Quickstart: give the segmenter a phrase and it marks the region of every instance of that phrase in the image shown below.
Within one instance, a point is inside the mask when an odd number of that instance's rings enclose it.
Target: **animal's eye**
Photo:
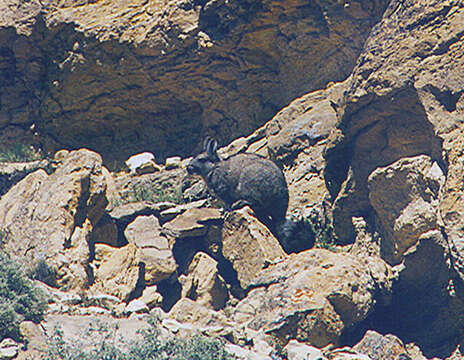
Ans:
[[[205,162],[208,160],[205,158],[199,158],[198,160],[201,162]]]

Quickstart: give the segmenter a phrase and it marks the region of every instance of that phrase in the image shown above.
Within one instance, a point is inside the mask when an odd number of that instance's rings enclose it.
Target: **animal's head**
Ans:
[[[197,174],[206,177],[210,171],[214,169],[214,168],[220,160],[220,159],[217,153],[217,145],[218,145],[216,140],[208,137],[205,140],[203,144],[203,152],[201,153],[191,160],[187,167],[188,174]]]

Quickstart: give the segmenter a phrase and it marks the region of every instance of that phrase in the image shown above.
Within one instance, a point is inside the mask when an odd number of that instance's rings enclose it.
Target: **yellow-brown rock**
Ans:
[[[291,338],[319,347],[323,347],[330,343],[337,345],[344,330],[364,320],[374,308],[378,289],[381,285],[375,279],[383,276],[374,275],[376,271],[388,272],[385,263],[382,269],[372,269],[366,260],[345,253],[335,253],[321,249],[314,249],[290,255],[287,259],[262,271],[253,279],[252,288],[247,297],[238,304],[234,311],[234,320],[254,330],[262,330],[278,339],[282,344],[286,344]],[[387,283],[392,280],[387,278]]]
[[[81,289],[89,285],[88,266],[90,260],[88,240],[93,227],[101,217],[107,202],[105,196],[106,186],[102,172],[102,161],[99,155],[88,150],[82,149],[70,153],[50,176],[45,171],[39,170],[31,174],[14,186],[0,199],[0,226],[6,234],[5,249],[14,257],[31,269],[41,260],[46,262],[57,274],[57,284],[62,287]]]
[[[103,244],[96,244],[96,253],[105,254],[98,267],[94,272],[95,280],[90,292],[103,293],[115,296],[123,301],[127,301],[132,292],[136,289],[141,273],[139,263],[139,255],[137,247],[133,244],[129,244],[121,248],[113,248]]]
[[[247,206],[245,208],[228,213],[224,221],[222,233],[222,251],[223,255],[232,265],[237,274],[238,281],[243,289],[247,289],[258,272],[270,264],[277,262],[287,257],[279,242],[267,227],[257,220],[252,210]]]
[[[316,0],[305,2],[298,0],[284,1],[211,1],[194,2],[179,0],[136,2],[118,1],[31,1],[10,0],[0,5],[0,89],[1,97],[0,124],[10,129],[19,126],[32,137],[29,127],[33,125],[47,147],[87,147],[97,150],[106,159],[123,159],[141,151],[152,151],[161,159],[167,155],[188,153],[198,146],[205,133],[215,132],[224,142],[248,133],[272,117],[278,109],[307,92],[324,86],[329,81],[342,80],[350,73],[371,27],[379,20],[386,5],[387,0],[355,0],[348,3]]]
[[[193,258],[189,266],[187,275],[182,283],[182,297],[188,297],[206,307],[211,308],[214,310],[219,310],[223,308],[228,298],[228,291],[224,279],[219,275],[217,267],[217,262],[204,252],[198,252]]]

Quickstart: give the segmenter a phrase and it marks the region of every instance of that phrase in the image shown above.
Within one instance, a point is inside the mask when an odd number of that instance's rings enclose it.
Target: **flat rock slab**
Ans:
[[[207,223],[221,221],[222,215],[218,209],[210,208],[191,208],[167,223],[163,227],[163,232],[175,238],[182,238],[202,236],[206,234],[208,228]]]

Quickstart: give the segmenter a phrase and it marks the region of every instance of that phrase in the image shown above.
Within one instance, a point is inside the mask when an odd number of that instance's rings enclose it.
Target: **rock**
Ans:
[[[198,329],[201,328],[214,327],[222,329],[230,324],[223,313],[211,310],[188,298],[182,298],[172,307],[168,314],[168,318],[172,319],[182,324],[192,324],[194,328]]]
[[[332,351],[327,355],[330,360],[372,360],[371,358],[366,355],[362,354],[359,353],[349,348],[340,348],[342,349],[337,349]]]
[[[139,175],[147,173],[152,173],[159,170],[155,162],[155,158],[153,154],[148,152],[137,154],[132,156],[125,162],[130,170],[131,174],[137,174]]]
[[[247,289],[250,285],[258,272],[268,266],[283,259],[286,255],[278,241],[272,234],[268,228],[255,218],[252,210],[248,207],[228,213],[225,218],[222,233],[222,251],[223,255],[232,265],[237,274],[238,281],[243,289]]]
[[[21,180],[30,173],[42,168],[42,170],[46,168],[49,162],[45,160],[43,161],[37,160],[32,162],[20,163],[0,163],[0,196],[4,195],[12,186]]]
[[[439,205],[446,232],[451,240],[463,239],[463,210],[461,150],[463,143],[463,127],[460,121],[463,112],[461,92],[463,87],[463,65],[460,59],[463,52],[458,35],[463,31],[462,4],[451,0],[437,2],[426,0],[421,1],[420,5],[394,0],[390,4],[382,20],[368,39],[348,82],[348,89],[339,106],[339,124],[331,136],[326,154],[327,164],[326,178],[331,187],[331,195],[337,198],[334,205],[334,229],[342,242],[351,242],[353,235],[351,218],[370,210],[366,190],[367,178],[377,167],[384,167],[403,158],[414,157],[420,154],[426,155],[439,164],[446,176]]]
[[[143,290],[142,295],[140,299],[143,302],[147,305],[149,309],[151,309],[155,307],[160,307],[162,303],[163,299],[162,295],[156,290],[158,290],[156,285],[152,285],[154,286],[148,286]]]
[[[181,157],[170,157],[166,159],[165,163],[165,167],[167,170],[181,167],[182,160]]]
[[[133,299],[135,300],[130,301],[125,308],[124,311],[126,314],[137,313],[148,313],[149,309],[146,303],[141,300],[137,299]]]
[[[285,347],[284,349],[286,352],[289,360],[324,360],[326,359],[323,355],[322,351],[314,347],[299,342],[295,340],[291,340]]]
[[[320,2],[306,4],[303,12],[298,1],[284,2],[266,0],[258,5],[239,1],[207,1],[189,7],[182,1],[172,1],[166,4],[145,3],[135,7],[129,3],[97,2],[62,2],[55,0],[45,4],[35,0],[24,4],[18,0],[11,0],[0,8],[2,63],[5,67],[0,88],[3,106],[1,112],[2,126],[12,128],[17,124],[36,125],[47,147],[57,148],[66,143],[70,148],[87,147],[102,153],[104,158],[123,160],[130,155],[147,149],[163,156],[191,153],[205,134],[221,134],[223,142],[247,133],[261,125],[283,106],[306,92],[323,87],[327,82],[346,78],[354,66],[371,27],[379,21],[387,4],[387,0],[377,0],[374,5],[366,0],[358,0],[354,3]],[[115,45],[108,47],[108,41],[114,41]]]
[[[118,297],[106,294],[90,294],[86,297],[85,301],[88,306],[91,306],[103,308],[110,310],[115,309],[121,302],[121,301]]]
[[[22,321],[19,326],[20,335],[27,341],[27,346],[28,350],[32,350],[43,351],[47,349],[47,340],[45,336],[44,332],[41,326],[31,321]]]
[[[129,244],[134,244],[139,251],[139,261],[143,264],[145,281],[147,285],[152,285],[171,276],[177,270],[177,266],[167,239],[161,235],[161,227],[158,220],[154,215],[148,216],[139,216],[132,222],[128,225],[124,233]]]
[[[150,202],[146,201],[138,201],[124,204],[117,206],[111,209],[109,215],[116,223],[120,234],[123,234],[125,229],[129,223],[135,220],[135,218],[141,215],[147,216],[152,215],[158,216],[161,210],[165,210],[176,205],[173,203],[158,203],[154,204]]]
[[[89,350],[102,345],[102,339],[106,339],[116,346],[122,348],[132,341],[141,340],[140,330],[147,330],[150,326],[145,318],[117,318],[107,314],[77,315],[64,315],[60,314],[47,316],[47,320],[42,323],[47,337],[57,336],[57,329],[62,334],[58,338],[63,341],[66,347],[71,345],[75,348]]]
[[[381,225],[380,230],[382,234],[381,251],[383,258],[393,265],[398,264],[403,258],[405,252],[416,243],[421,235],[431,230],[440,229],[439,208],[439,202],[438,197],[445,180],[443,173],[437,163],[427,156],[422,155],[411,158],[404,158],[386,167],[378,168],[372,172],[368,179],[369,189],[369,199],[375,211]]]
[[[328,189],[324,179],[325,161],[323,157],[329,132],[334,128],[337,121],[337,115],[332,105],[339,102],[347,85],[346,81],[341,83],[329,84],[326,89],[315,91],[295,100],[282,110],[270,121],[265,125],[267,144],[267,148],[271,158],[283,165],[287,165],[284,169],[289,191],[289,210],[300,209],[304,207],[314,207],[325,200],[329,195]]]
[[[372,274],[382,269],[371,269],[367,260],[344,253],[335,253],[321,249],[312,249],[297,254],[293,254],[283,261],[260,271],[250,284],[251,289],[246,298],[240,301],[234,310],[233,318],[236,322],[254,330],[262,330],[284,346],[291,338],[318,347],[323,347],[331,343],[335,345],[339,344],[342,333],[347,329],[365,320],[372,310],[377,301],[382,301],[377,296],[380,285],[375,279],[381,276]],[[388,266],[384,265],[383,272],[387,271]],[[385,280],[392,282],[392,278]]]
[[[382,335],[371,330],[368,330],[362,340],[352,348],[358,352],[367,355],[372,360],[395,360],[410,359],[407,349],[400,339],[395,336],[390,334]]]
[[[197,252],[189,266],[187,275],[182,284],[182,297],[188,297],[206,307],[211,308],[214,310],[220,310],[224,307],[228,298],[228,291],[224,279],[219,275],[217,267],[217,262],[208,255],[202,252]]]
[[[134,244],[139,248],[150,247],[162,248],[166,240],[161,234],[161,227],[158,220],[155,216],[151,215],[147,216],[140,215],[135,218],[126,228],[124,233],[126,238],[128,242]]]
[[[205,235],[208,229],[207,224],[221,221],[222,215],[218,209],[210,208],[190,208],[178,216],[177,216],[172,220],[163,225],[163,232],[172,237],[179,238],[196,237]]]
[[[98,268],[95,269],[95,280],[90,293],[104,293],[118,297],[121,301],[127,301],[132,293],[136,290],[138,284],[139,284],[141,272],[140,267],[140,260],[137,247],[133,244],[129,244],[121,248],[110,248],[109,246],[101,244],[96,244],[96,253],[101,251],[101,249],[108,253],[101,261]]]
[[[3,360],[7,360],[12,359],[16,357],[18,353],[19,347],[18,343],[17,343],[13,340],[9,338],[4,338],[0,343],[0,359]]]
[[[21,262],[29,269],[33,269],[42,260],[56,272],[56,285],[65,288],[86,288],[90,282],[88,277],[89,265],[89,251],[88,242],[91,231],[101,218],[107,203],[105,195],[106,187],[102,171],[102,161],[99,155],[84,149],[71,152],[50,176],[41,169],[27,176],[10,189],[0,200],[0,226],[8,235],[4,244],[6,251]]]
[[[188,210],[196,208],[201,208],[206,204],[207,200],[206,199],[202,199],[196,201],[176,206],[161,211],[160,216],[160,220],[164,222],[165,222],[169,221],[173,219],[177,216],[183,213]]]

